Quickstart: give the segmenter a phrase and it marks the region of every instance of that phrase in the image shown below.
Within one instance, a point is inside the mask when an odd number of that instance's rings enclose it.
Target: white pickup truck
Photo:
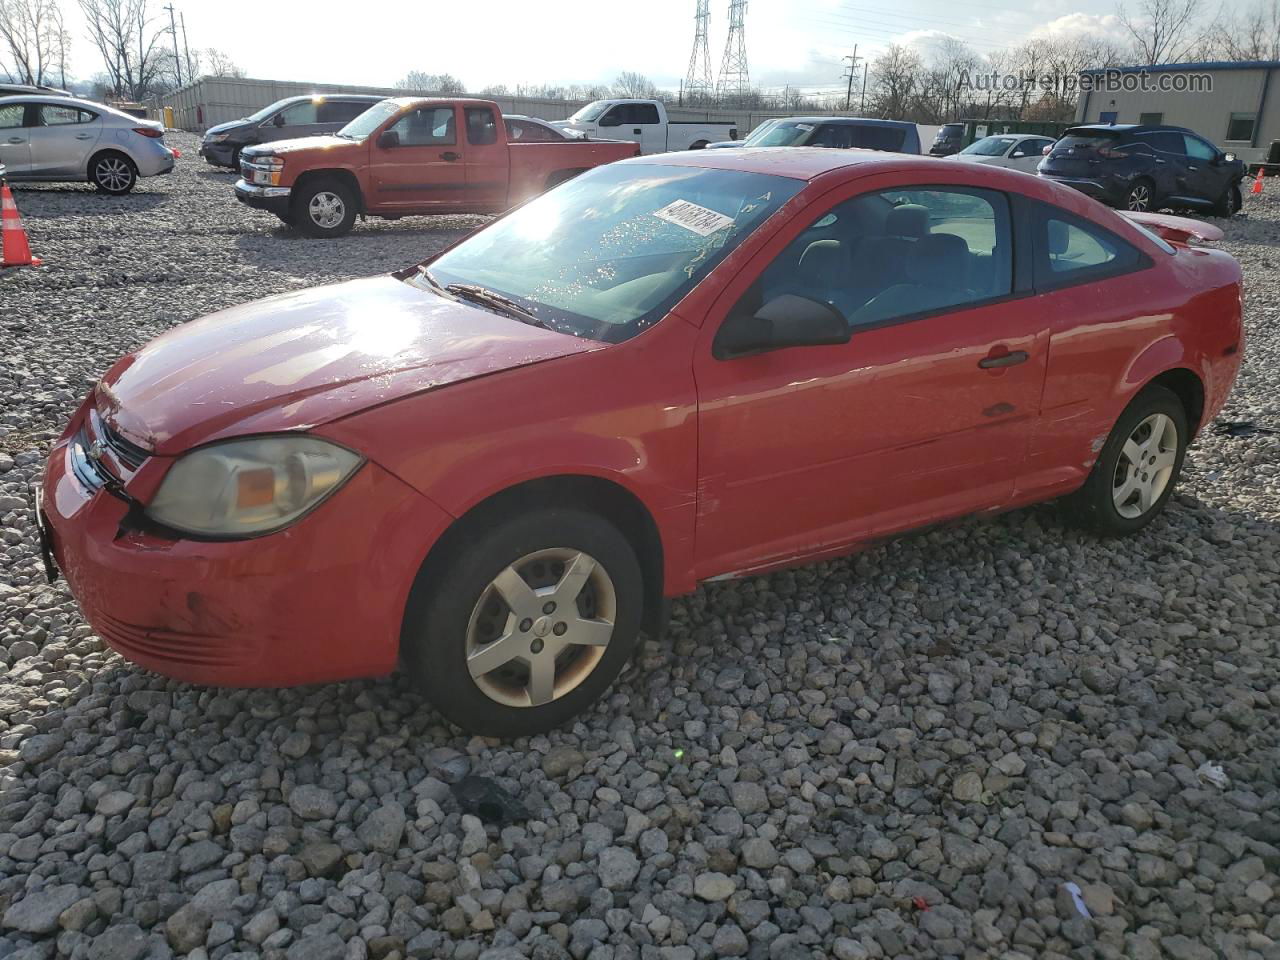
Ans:
[[[556,127],[591,137],[633,141],[640,144],[642,154],[652,154],[690,149],[701,149],[711,142],[737,139],[736,124],[730,122],[670,120],[663,104],[657,100],[643,99],[609,99],[595,101],[584,106],[567,120],[553,122]]]

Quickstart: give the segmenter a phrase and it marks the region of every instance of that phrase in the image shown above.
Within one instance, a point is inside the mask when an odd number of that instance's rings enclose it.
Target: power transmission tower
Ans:
[[[710,13],[710,0],[697,0],[695,20],[695,38],[683,90],[692,103],[710,98],[714,91],[714,86],[709,57],[708,28]]]
[[[173,43],[173,52],[177,77],[178,86],[183,86],[181,58],[178,47],[178,39],[175,18],[175,13],[173,5],[169,4],[163,8],[169,12],[171,23],[171,35]]]
[[[847,85],[845,107],[846,111],[850,109],[853,81],[856,75],[856,67],[857,63],[860,59],[857,54],[857,47],[856,43],[852,55],[847,55],[841,58],[850,62],[846,72],[843,76],[847,81]]]
[[[748,0],[730,0],[729,11],[729,30],[717,86],[717,96],[722,101],[727,97],[743,97],[750,91],[750,84],[745,39],[745,13]]]

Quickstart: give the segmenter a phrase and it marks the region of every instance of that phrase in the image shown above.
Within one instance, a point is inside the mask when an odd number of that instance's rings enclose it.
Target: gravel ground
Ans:
[[[668,637],[648,644],[606,702],[569,730],[510,744],[456,736],[400,679],[273,692],[215,691],[168,682],[125,663],[93,635],[61,581],[50,587],[40,575],[26,485],[38,477],[44,452],[89,385],[120,354],[172,325],[237,301],[401,266],[447,243],[478,221],[458,217],[368,223],[341,241],[305,241],[231,199],[231,178],[195,159],[193,137],[174,137],[187,155],[174,176],[144,182],[132,197],[107,200],[84,186],[20,189],[16,196],[44,269],[0,277],[0,666],[0,958],[367,958],[652,958],[1073,957],[1274,958],[1280,955],[1280,514],[1280,432],[1230,437],[1208,430],[1191,451],[1181,493],[1162,519],[1130,541],[1100,542],[1064,529],[1047,506],[896,542],[854,558],[709,588],[677,603]],[[1264,196],[1228,225],[1226,247],[1245,264],[1250,341],[1240,382],[1224,419],[1280,430],[1280,202]],[[530,819],[497,827],[462,812],[451,787],[468,774],[491,776],[528,806]],[[1205,763],[1220,765],[1225,782],[1206,780]],[[1078,885],[1086,918],[1065,884]]]

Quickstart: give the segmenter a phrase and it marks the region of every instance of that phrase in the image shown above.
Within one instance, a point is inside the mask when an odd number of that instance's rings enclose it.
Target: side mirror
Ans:
[[[400,138],[398,132],[394,130],[387,130],[380,134],[377,140],[377,146],[381,149],[392,149],[400,146]]]
[[[1051,154],[1054,148],[1054,145],[1046,145],[1042,151],[1042,155],[1047,157]]]
[[[1016,158],[1021,158],[1027,156],[1026,152],[1019,150],[1014,152],[1010,156],[1011,159]]]
[[[622,125],[622,119],[620,115],[616,114],[607,114],[598,121],[598,125],[602,127],[613,127]]]
[[[278,128],[285,126],[285,119],[282,113],[278,113],[273,117],[271,121],[274,126]]]
[[[852,338],[845,319],[831,306],[809,298],[791,294],[783,294],[769,301],[754,314],[731,314],[716,335],[712,354],[718,359],[728,359],[771,350],[802,346],[837,345],[846,343]]]
[[[1237,154],[1230,152],[1222,154],[1221,161],[1225,163],[1234,163],[1237,159]]]

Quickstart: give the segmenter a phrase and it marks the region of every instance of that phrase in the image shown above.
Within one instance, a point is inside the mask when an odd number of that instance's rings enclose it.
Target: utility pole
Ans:
[[[859,59],[857,52],[858,47],[855,45],[852,55],[847,55],[841,59],[849,61],[849,65],[845,77],[847,80],[847,88],[845,106],[846,111],[850,110],[852,90],[852,85],[856,70],[856,65]]]
[[[184,53],[188,76],[188,80],[193,80],[192,61],[190,55],[185,24],[185,13],[179,15],[182,29]]]
[[[181,59],[178,48],[178,42],[174,8],[171,3],[163,8],[169,12],[171,23],[171,35],[173,43],[173,52],[178,83],[179,87],[183,85]]]
[[[864,63],[862,89],[861,96],[860,115],[865,116],[866,112],[866,96],[867,78],[869,71],[869,63]]]

